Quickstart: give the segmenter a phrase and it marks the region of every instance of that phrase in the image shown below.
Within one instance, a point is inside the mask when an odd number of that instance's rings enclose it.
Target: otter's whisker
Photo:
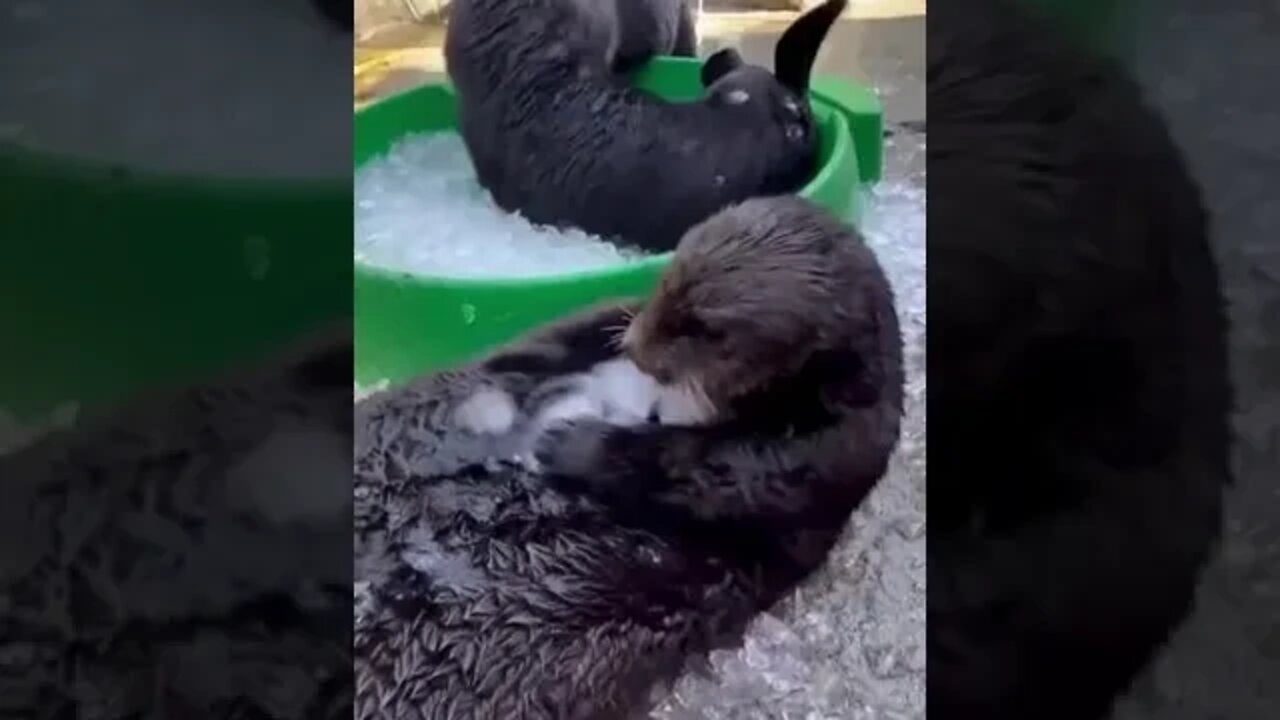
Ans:
[[[627,328],[629,327],[630,323],[623,323],[606,327],[605,331],[608,335],[608,342],[611,348],[617,350],[621,349]]]

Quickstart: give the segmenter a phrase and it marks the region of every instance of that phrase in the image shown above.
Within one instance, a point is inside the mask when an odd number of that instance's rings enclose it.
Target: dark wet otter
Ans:
[[[521,405],[546,379],[583,371],[617,357],[618,336],[637,309],[634,305],[606,306],[563,321],[464,370],[425,377],[357,404],[356,492],[357,512],[356,718],[521,718],[566,720],[638,717],[649,710],[653,688],[676,678],[690,660],[738,641],[748,622],[821,564],[848,516],[881,475],[897,437],[902,398],[901,346],[890,290],[874,257],[852,230],[800,199],[756,199],[726,210],[689,233],[653,301],[640,310],[626,345],[644,366],[703,389],[713,413],[679,429],[652,426],[633,435],[601,434],[606,421],[577,421],[551,433],[557,442],[543,446],[558,489],[515,463],[483,457],[485,446],[470,434],[446,430],[478,387],[500,388]],[[741,351],[772,365],[731,386],[717,379],[730,368],[724,355],[703,355],[711,364],[668,360],[663,343],[679,354],[690,344],[709,352]],[[668,432],[677,455],[644,458],[631,450]],[[588,452],[598,439],[618,449],[616,466]],[[600,482],[582,482],[586,460],[595,460]],[[639,482],[640,492],[611,492],[614,481]],[[640,513],[614,502],[623,497],[639,500]],[[720,494],[697,482],[713,478],[724,485]],[[509,425],[503,420],[489,424],[499,433]]]
[[[848,0],[830,0],[796,19],[777,40],[772,70],[747,63],[734,48],[723,48],[705,59],[700,72],[700,91],[690,100],[665,99],[637,87],[615,67],[619,49],[636,55],[631,65],[653,57],[653,39],[645,39],[655,22],[638,22],[637,16],[672,17],[683,5],[675,0],[630,0],[614,5],[606,0],[459,0],[453,4],[443,53],[458,101],[458,127],[481,184],[504,211],[517,212],[535,224],[575,228],[651,252],[669,252],[688,229],[729,204],[753,196],[796,192],[817,173],[820,152],[819,119],[808,101],[812,68],[820,47],[845,8]],[[619,22],[639,26],[640,38],[627,39],[637,29],[617,28]]]
[[[823,538],[813,549],[825,555],[826,543],[883,472],[898,438],[902,404],[901,339],[890,288],[875,258],[852,230],[799,198],[781,197],[748,201],[697,226],[682,241],[655,294],[628,327],[621,345],[638,366],[662,382],[687,388],[708,410],[695,424],[615,427],[595,420],[576,421],[548,435],[538,458],[557,486],[593,496],[629,522],[688,533],[716,545],[718,552],[756,554],[785,536]],[[809,568],[817,557],[802,553],[796,569]]]
[[[1229,481],[1227,418],[1229,408],[1224,311],[1200,193],[1164,124],[1118,67],[1086,53],[1007,2],[973,0],[939,5],[931,17],[928,48],[929,218],[930,365],[928,644],[929,710],[938,718],[1023,718],[1087,720],[1106,716],[1112,703],[1188,612],[1201,568],[1219,531],[1223,492]]]

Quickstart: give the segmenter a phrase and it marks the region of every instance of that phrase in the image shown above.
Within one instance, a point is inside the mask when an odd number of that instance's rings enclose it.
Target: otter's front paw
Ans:
[[[553,485],[566,492],[586,493],[602,498],[613,498],[626,488],[613,469],[616,463],[610,457],[611,435],[622,430],[605,422],[593,419],[579,419],[557,425],[544,432],[537,442],[534,453],[538,467]]]

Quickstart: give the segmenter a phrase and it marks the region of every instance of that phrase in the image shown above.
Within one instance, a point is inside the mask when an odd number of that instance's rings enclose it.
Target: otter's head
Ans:
[[[724,48],[708,56],[701,70],[701,82],[706,91],[705,102],[719,111],[723,122],[752,129],[756,139],[752,153],[768,157],[767,166],[774,169],[766,192],[790,192],[812,176],[818,153],[818,127],[808,101],[811,71],[819,50],[829,30],[847,5],[847,0],[828,0],[794,20],[775,45],[774,71],[747,63],[735,48]]]
[[[786,379],[800,370],[815,353],[848,347],[851,334],[861,331],[855,319],[862,246],[851,234],[851,230],[821,209],[793,196],[753,199],[725,209],[685,233],[653,296],[631,321],[621,339],[621,347],[640,368],[666,385],[678,386],[705,403],[712,415],[727,409],[731,403]]]

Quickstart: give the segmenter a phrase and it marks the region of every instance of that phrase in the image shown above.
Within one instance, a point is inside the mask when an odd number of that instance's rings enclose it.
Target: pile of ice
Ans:
[[[351,115],[334,111],[350,94],[351,36],[329,25],[307,0],[61,0],[16,0],[0,4],[0,47],[5,49],[0,75],[4,96],[0,117],[0,140],[130,167],[183,174],[267,177],[350,177]]]
[[[615,265],[640,257],[636,252],[624,250],[600,238],[575,229],[562,230],[533,224],[517,214],[504,213],[478,183],[475,171],[460,136],[450,132],[413,134],[400,139],[383,155],[364,163],[355,174],[355,257],[359,262],[417,274],[456,277],[527,277],[556,274]]]
[[[685,676],[653,717],[659,720],[760,720],[768,717],[801,720],[922,720],[925,716],[925,460],[926,456],[925,399],[925,206],[924,177],[908,180],[886,179],[869,195],[863,229],[895,288],[904,335],[908,375],[906,416],[901,444],[888,474],[855,515],[825,569],[772,614],[759,618],[748,632],[743,649],[713,654],[711,677]]]

